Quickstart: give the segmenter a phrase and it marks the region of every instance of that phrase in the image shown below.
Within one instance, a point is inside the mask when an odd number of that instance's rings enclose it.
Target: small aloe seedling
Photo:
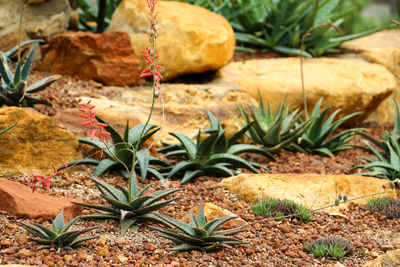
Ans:
[[[54,76],[50,76],[30,86],[26,86],[32,63],[36,46],[30,53],[25,62],[22,59],[18,62],[14,73],[13,75],[8,64],[8,57],[11,52],[0,52],[0,74],[1,78],[0,87],[0,106],[4,105],[11,106],[32,107],[36,104],[40,104],[51,105],[45,100],[36,98],[31,96],[32,94],[43,90],[54,82],[62,78],[63,77],[58,75]]]
[[[308,222],[312,220],[313,216],[311,212],[304,206],[296,203],[290,200],[286,199],[282,200],[274,198],[269,198],[258,202],[252,205],[251,208],[255,216],[262,216],[267,217],[272,216],[278,219],[283,216],[294,215],[298,214],[296,217],[304,222]]]
[[[131,191],[119,185],[116,185],[117,189],[106,183],[96,178],[89,173],[89,178],[93,181],[100,192],[101,197],[107,201],[109,205],[98,205],[82,203],[74,203],[79,205],[97,210],[99,213],[95,215],[88,215],[83,217],[83,219],[103,220],[110,219],[120,221],[121,225],[121,233],[124,234],[138,221],[151,221],[159,223],[165,223],[154,211],[158,210],[166,206],[173,204],[177,198],[173,198],[168,200],[163,200],[164,198],[182,189],[172,189],[161,191],[146,195],[143,194],[151,187],[151,183],[139,191],[137,184],[137,180],[134,172],[131,181]]]
[[[323,98],[320,98],[312,111],[311,118],[313,120],[304,133],[298,138],[296,143],[292,143],[287,149],[299,152],[311,154],[318,154],[326,156],[333,156],[334,153],[346,150],[353,148],[353,146],[348,144],[352,137],[365,129],[355,128],[342,131],[338,134],[331,137],[331,136],[336,129],[344,123],[354,117],[360,114],[362,112],[356,112],[348,115],[334,122],[333,122],[340,109],[335,110],[328,118],[326,118],[329,107],[325,108],[320,114],[320,108]]]
[[[341,259],[342,258],[353,253],[354,252],[354,248],[351,243],[351,242],[346,239],[335,236],[325,236],[305,245],[306,248],[312,253],[314,257],[319,258],[329,258],[335,260]]]
[[[86,241],[97,238],[97,236],[93,237],[79,237],[79,236],[96,228],[99,226],[90,227],[82,230],[78,230],[68,231],[75,221],[77,221],[81,216],[76,217],[68,222],[69,223],[64,224],[63,213],[62,209],[58,215],[57,215],[50,228],[46,228],[46,227],[36,223],[29,225],[23,223],[19,223],[19,225],[35,237],[28,237],[29,240],[36,242],[42,245],[38,248],[41,249],[54,248],[58,250],[61,249],[72,249],[78,246],[83,245]]]
[[[158,235],[173,241],[180,245],[170,250],[179,251],[202,250],[207,252],[215,250],[221,247],[230,248],[230,245],[244,244],[244,242],[236,238],[229,236],[245,231],[245,226],[235,228],[226,230],[217,230],[224,224],[233,219],[237,218],[237,216],[232,216],[216,219],[209,222],[204,215],[203,204],[201,204],[197,218],[190,210],[190,223],[188,224],[169,217],[160,215],[165,221],[169,223],[172,227],[168,229],[157,227],[150,227],[160,232]]]
[[[271,153],[275,153],[290,144],[306,130],[311,121],[309,120],[300,124],[297,123],[301,115],[298,109],[292,112],[291,113],[285,103],[285,98],[278,108],[272,113],[269,103],[266,111],[260,92],[258,92],[258,98],[259,104],[258,109],[253,102],[250,110],[250,114],[247,113],[244,107],[239,105],[238,108],[245,122],[238,121],[244,128],[252,122],[254,122],[248,130],[248,136],[255,142],[261,145]]]
[[[384,197],[382,198],[374,198],[368,201],[366,205],[365,204],[365,209],[371,212],[372,213],[377,212],[381,214],[386,216],[389,220],[390,219],[400,218],[400,200],[396,198],[392,198]]]

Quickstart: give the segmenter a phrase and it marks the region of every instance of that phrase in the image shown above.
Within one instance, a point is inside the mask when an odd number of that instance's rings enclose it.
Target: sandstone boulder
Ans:
[[[236,194],[241,199],[248,202],[252,202],[270,197],[284,199],[290,199],[311,209],[315,209],[333,204],[339,193],[347,195],[352,198],[384,191],[383,186],[388,184],[387,180],[375,178],[352,175],[334,175],[312,174],[241,174],[233,177],[226,178],[221,181],[221,185],[226,187],[232,193]],[[324,210],[329,212],[348,207],[347,202],[337,207]],[[364,204],[372,197],[366,197],[353,202],[360,204]],[[394,192],[381,195],[382,196],[397,197]]]
[[[72,203],[73,202],[80,202],[81,200],[77,199],[61,198],[51,197],[47,195],[36,192],[32,192],[30,188],[20,183],[8,180],[4,178],[0,178],[0,210],[8,212],[18,217],[24,217],[30,219],[35,219],[42,218],[46,220],[54,219],[61,210],[64,209],[63,213],[65,222],[81,214],[83,207]]]
[[[158,33],[157,42],[158,64],[164,67],[163,74],[165,81],[184,74],[193,73],[200,73],[215,70],[223,66],[232,58],[235,47],[235,38],[233,30],[228,21],[222,16],[200,7],[184,3],[172,1],[158,1],[157,6],[159,13],[157,20]],[[148,39],[149,23],[146,17],[147,13],[147,5],[146,1],[138,0],[123,0],[114,13],[110,24],[108,30],[113,31],[125,31],[130,34],[132,46],[135,52],[142,58],[140,51],[144,50],[149,44]],[[142,63],[142,68],[146,65],[143,58]]]
[[[59,34],[66,31],[68,25],[70,9],[69,0],[62,0],[40,1],[36,0],[31,2],[35,5],[30,5],[25,8],[23,19],[21,41],[25,41],[31,39],[43,39],[47,41],[57,34]],[[15,0],[11,1],[7,0],[0,0],[0,51],[4,51],[10,49],[18,44],[18,29],[21,8],[25,0]]]
[[[380,256],[374,260],[361,265],[363,267],[395,267],[400,266],[400,249],[396,249],[396,250],[386,252],[386,253]]]
[[[37,69],[53,73],[62,74],[75,75],[83,79],[91,79],[109,85],[133,85],[137,84],[140,78],[140,71],[139,60],[131,47],[128,34],[121,32],[109,32],[98,34],[83,32],[67,32],[57,36],[46,45],[42,47],[42,62],[36,66]]]
[[[8,107],[4,107],[0,109],[0,129],[4,129],[9,126],[17,122],[17,126],[10,130],[0,136],[0,176],[31,175],[34,173],[48,174],[52,172],[51,163],[58,167],[62,165],[62,159],[68,162],[82,158],[79,148],[78,142],[75,136],[69,131],[58,128],[52,119],[32,109],[26,108]]]
[[[341,45],[343,52],[350,54],[354,54],[359,58],[361,58],[369,62],[381,65],[387,68],[395,77],[400,78],[400,30],[386,30],[357,39],[346,42]],[[391,98],[387,98],[377,109],[377,120],[380,122],[394,122],[396,115],[394,106],[392,102]],[[393,94],[393,96],[399,104],[400,102],[400,87],[398,87]]]
[[[361,121],[365,118],[387,97],[396,89],[396,82],[393,76],[385,67],[375,64],[352,60],[328,58],[304,59],[304,75],[309,113],[320,98],[324,97],[323,106],[331,106],[331,112],[336,109],[341,108],[340,117],[358,111],[364,112],[352,121]],[[286,95],[287,101],[291,108],[303,108],[303,97],[300,72],[300,58],[278,58],[276,59],[259,59],[230,63],[218,71],[218,77],[214,83],[232,83],[240,87],[240,89],[257,99],[259,89],[265,103],[269,102],[272,108],[276,108]]]
[[[162,87],[165,112],[165,123],[159,141],[174,143],[178,141],[167,133],[170,132],[178,132],[193,137],[197,135],[199,127],[205,128],[209,121],[205,111],[210,110],[217,118],[221,120],[221,124],[227,129],[226,135],[229,136],[241,128],[232,120],[232,114],[237,112],[236,104],[247,103],[249,97],[244,93],[227,87],[203,85],[169,84],[163,84]],[[144,123],[148,117],[150,109],[152,96],[152,91],[148,88],[133,90],[128,90],[118,87],[104,87],[103,92],[109,95],[113,95],[113,101],[101,96],[94,97],[91,103],[96,106],[96,113],[112,125],[122,133],[127,120],[129,119],[131,127],[139,123]],[[63,125],[78,136],[83,136],[84,134],[81,124],[82,120],[77,109],[58,110],[55,120],[58,124]],[[161,126],[162,118],[162,109],[160,100],[157,100],[151,123]],[[82,103],[86,103],[90,98],[81,97]]]

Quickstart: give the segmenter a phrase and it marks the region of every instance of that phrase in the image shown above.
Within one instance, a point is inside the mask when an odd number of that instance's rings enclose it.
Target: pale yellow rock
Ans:
[[[9,126],[17,122],[18,124],[13,128],[0,136],[0,176],[12,176],[24,174],[27,175],[38,174],[48,174],[52,172],[51,164],[53,164],[57,167],[63,166],[63,159],[68,162],[82,158],[76,137],[69,131],[58,128],[52,118],[45,116],[34,110],[29,108],[4,107],[0,109],[0,129],[4,129]]]
[[[227,20],[222,16],[200,7],[180,2],[170,1],[159,1],[157,4],[157,12],[159,12],[157,19],[157,44],[158,64],[164,67],[163,73],[165,81],[183,74],[192,73],[200,73],[215,70],[225,65],[233,56],[235,45],[235,39],[233,29]],[[149,46],[148,36],[149,28],[149,23],[146,17],[147,13],[147,5],[146,1],[140,0],[123,0],[113,15],[111,23],[107,30],[112,31],[125,31],[130,34],[132,47],[142,60],[143,68],[145,63],[140,52]]]
[[[387,97],[395,90],[396,86],[395,78],[385,67],[378,65],[355,60],[351,60],[331,58],[304,59],[304,77],[309,113],[320,98],[324,96],[323,107],[331,106],[331,112],[336,109],[341,108],[340,117],[358,111],[364,112],[352,121],[361,121],[365,118]],[[265,103],[269,102],[272,108],[276,108],[286,95],[287,102],[292,109],[303,108],[303,95],[300,71],[300,58],[277,58],[275,59],[259,59],[230,63],[218,71],[219,78],[214,83],[232,83],[256,99],[259,89]]]
[[[375,178],[352,175],[334,175],[312,174],[241,174],[233,177],[226,178],[221,181],[221,185],[226,187],[232,193],[236,194],[241,199],[248,202],[252,202],[270,197],[282,199],[289,199],[304,205],[310,209],[316,209],[333,204],[339,193],[348,195],[349,199],[361,196],[384,191],[383,186],[388,184],[387,180]],[[323,210],[329,212],[336,212],[340,209],[347,208],[348,202],[337,207]],[[353,202],[360,204],[364,204],[372,197],[366,197]],[[390,193],[379,195],[379,197],[387,196],[396,197],[396,193]]]
[[[204,214],[208,221],[212,221],[212,220],[224,217],[231,216],[238,216],[230,211],[220,207],[219,206],[209,202],[205,202],[203,205],[204,210]],[[247,225],[247,222],[241,218],[230,220],[227,224],[228,227],[238,227],[242,226]],[[198,206],[192,209],[193,213],[197,216],[200,208],[200,206]],[[187,216],[186,221],[190,220]]]
[[[379,64],[387,68],[395,77],[400,78],[400,30],[394,29],[396,30],[386,30],[357,39],[345,42],[341,45],[342,51],[349,53],[354,53],[359,57],[364,59],[369,62]],[[396,117],[395,109],[393,104],[391,98],[388,98],[378,107],[376,115],[379,122],[393,122]],[[393,95],[398,103],[400,103],[400,87],[397,88]]]
[[[200,127],[203,129],[209,125],[209,121],[205,111],[209,110],[219,119],[224,126],[229,122],[227,137],[241,128],[232,119],[232,114],[237,113],[237,104],[243,104],[248,103],[249,96],[246,93],[221,86],[175,84],[163,84],[162,88],[165,113],[164,125],[158,140],[170,143],[178,143],[177,139],[168,134],[170,132],[175,132],[184,134],[190,137],[196,137]],[[92,102],[98,115],[111,124],[122,133],[128,119],[131,127],[139,123],[145,123],[150,111],[152,96],[152,92],[149,88],[133,90],[127,90],[123,87],[105,87],[102,91],[114,94],[114,100],[110,100],[106,97],[92,98]],[[55,120],[79,136],[84,135],[83,128],[81,125],[82,120],[77,109],[70,110],[60,110],[55,117]],[[162,106],[159,98],[156,103],[151,122],[152,123],[160,126],[162,123]],[[81,97],[82,104],[88,102],[89,98]]]
[[[382,255],[375,259],[360,266],[365,267],[396,267],[400,266],[400,249],[396,249],[396,250],[389,251]]]

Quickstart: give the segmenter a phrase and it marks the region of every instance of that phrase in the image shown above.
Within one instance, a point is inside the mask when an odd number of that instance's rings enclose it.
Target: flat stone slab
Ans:
[[[238,115],[237,104],[242,104],[249,103],[249,96],[244,92],[226,87],[222,86],[195,84],[190,85],[184,84],[163,84],[162,87],[165,116],[164,125],[159,140],[164,142],[173,143],[177,143],[177,140],[168,134],[168,132],[175,132],[184,134],[192,138],[196,136],[200,127],[204,129],[209,123],[206,111],[209,110],[218,118],[226,131],[227,137],[241,128],[235,121],[232,115],[234,114]],[[110,93],[115,97],[111,100],[99,95],[91,99],[97,114],[114,127],[122,134],[127,120],[130,122],[130,127],[140,123],[145,123],[149,114],[152,100],[152,90],[149,88],[140,88],[133,90],[128,90],[122,87],[104,87],[103,91]],[[67,129],[79,136],[83,136],[85,134],[81,125],[82,119],[79,115],[78,109],[59,110],[54,118],[58,124],[62,124]],[[162,107],[160,99],[157,99],[151,122],[150,123],[160,126],[162,122]],[[90,98],[81,97],[81,102],[84,103],[88,102]]]
[[[16,216],[17,217],[22,217],[30,219],[35,219],[42,218],[46,220],[54,219],[61,210],[64,209],[63,213],[65,222],[81,214],[83,207],[70,202],[82,202],[78,199],[52,197],[47,195],[36,192],[32,192],[32,189],[20,183],[8,180],[4,178],[0,178],[0,209]]]
[[[330,112],[340,108],[341,110],[339,117],[358,111],[364,112],[351,121],[359,122],[366,118],[380,103],[394,91],[397,85],[394,76],[383,66],[356,60],[329,58],[313,58],[304,60],[304,77],[309,113],[320,98],[324,96],[323,107],[332,106]],[[272,108],[276,108],[287,95],[287,102],[292,109],[303,108],[303,95],[300,71],[300,58],[276,58],[272,59],[258,59],[229,63],[218,71],[216,83],[232,83],[257,100],[259,90],[265,103],[269,102]]]
[[[348,195],[349,199],[361,196],[384,191],[383,185],[388,185],[388,181],[382,179],[352,175],[334,175],[312,174],[241,174],[239,175],[223,179],[220,184],[225,187],[232,193],[236,194],[241,199],[248,202],[252,202],[270,197],[282,199],[290,199],[311,209],[315,209],[333,204],[339,193]],[[323,210],[329,212],[336,211],[348,207],[348,202],[337,207]],[[373,197],[367,197],[359,199],[353,202],[360,204],[364,204]],[[396,197],[396,193],[391,193],[383,194],[375,197]]]

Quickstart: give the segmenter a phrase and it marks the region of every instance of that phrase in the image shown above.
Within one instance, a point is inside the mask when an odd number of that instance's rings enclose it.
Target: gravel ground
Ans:
[[[181,187],[178,181],[169,181],[169,187],[184,189],[173,196],[179,196],[176,205],[163,208],[160,213],[179,219],[186,217],[189,210],[203,202],[211,202],[236,214],[251,224],[246,231],[236,236],[249,244],[238,246],[209,253],[195,251],[188,253],[175,253],[168,250],[175,246],[172,242],[160,237],[146,225],[141,225],[137,232],[129,232],[124,236],[120,236],[119,223],[112,221],[92,222],[78,221],[72,229],[99,225],[100,227],[90,233],[101,237],[97,240],[88,241],[86,246],[72,251],[38,250],[36,244],[27,240],[28,234],[16,222],[33,223],[31,222],[50,224],[41,220],[29,220],[15,217],[3,212],[0,216],[0,264],[26,264],[42,266],[335,266],[335,261],[316,259],[304,249],[304,245],[323,235],[337,235],[351,240],[356,249],[355,254],[339,261],[346,266],[357,266],[375,258],[389,248],[396,248],[400,245],[399,220],[389,220],[378,214],[372,214],[357,204],[342,212],[347,218],[331,216],[323,212],[317,212],[313,221],[307,224],[302,223],[295,219],[287,219],[280,221],[257,222],[262,217],[255,217],[250,210],[250,204],[242,201],[219,186],[220,178],[200,177],[190,184]],[[245,155],[245,157],[269,167],[268,173],[310,173],[333,174],[350,174],[349,169],[359,164],[358,157],[367,155],[363,151],[356,149],[338,154],[333,158],[305,155],[300,153],[284,152],[278,153],[276,162],[255,155]],[[88,96],[101,90],[101,85],[91,81],[82,81],[76,78],[66,77],[40,94],[48,98],[54,106],[53,108],[42,107],[38,109],[45,114],[54,115],[59,107],[78,107],[80,94]],[[40,192],[54,196],[79,198],[88,203],[104,203],[94,185],[79,168],[54,179],[51,190],[47,192],[37,189]],[[386,130],[390,129],[390,125],[379,126],[370,124],[363,124],[373,136],[378,137]],[[109,183],[127,186],[127,182],[115,173],[108,173],[103,179]],[[154,182],[150,192],[165,189],[156,181],[146,180],[140,187]],[[34,73],[32,83],[46,75],[41,73]],[[29,177],[7,177],[12,180],[21,181],[29,179]],[[356,137],[352,143],[360,144],[360,138]],[[84,214],[93,214],[92,210],[84,210]]]

